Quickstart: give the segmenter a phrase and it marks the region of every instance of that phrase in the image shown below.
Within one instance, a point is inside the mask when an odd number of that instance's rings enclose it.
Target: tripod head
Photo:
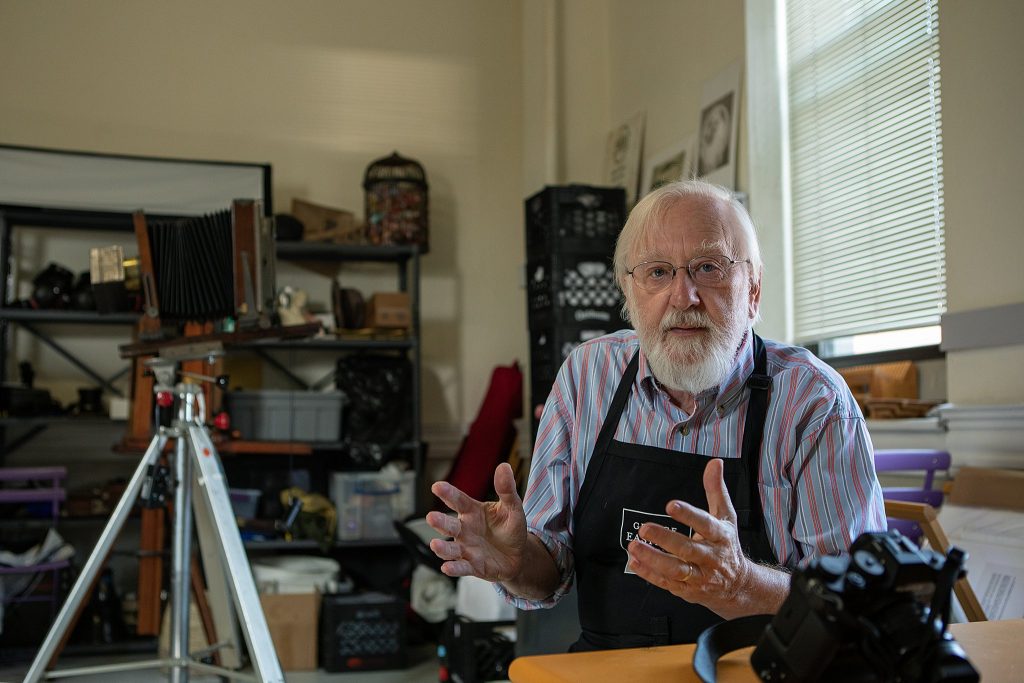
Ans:
[[[225,374],[214,376],[180,369],[180,361],[189,359],[177,356],[171,357],[158,356],[145,361],[146,366],[155,379],[153,389],[157,414],[157,424],[166,424],[163,411],[172,411],[176,398],[178,402],[178,419],[182,424],[195,423],[201,425],[205,423],[206,407],[206,398],[200,384],[189,380],[195,380],[215,386],[223,390],[228,387],[229,377]],[[224,351],[210,349],[199,355],[197,359],[202,359],[212,365],[218,356],[222,355]]]

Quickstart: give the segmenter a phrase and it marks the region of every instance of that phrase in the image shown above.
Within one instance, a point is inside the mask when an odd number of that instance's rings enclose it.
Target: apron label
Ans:
[[[651,523],[660,525],[672,531],[688,536],[692,536],[692,530],[686,525],[679,522],[668,515],[645,512],[626,508],[622,509],[622,520],[620,528],[620,547],[625,550],[630,542],[635,539],[647,544],[661,551],[660,547],[639,537],[640,527],[645,523]],[[624,574],[636,574],[628,566],[628,554]]]

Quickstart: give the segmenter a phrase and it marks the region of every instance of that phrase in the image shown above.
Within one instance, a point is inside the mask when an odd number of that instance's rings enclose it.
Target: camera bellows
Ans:
[[[231,210],[225,210],[197,217],[164,221],[149,221],[147,227],[153,254],[153,268],[160,299],[160,314],[165,319],[188,320],[213,320],[234,314],[232,231]]]

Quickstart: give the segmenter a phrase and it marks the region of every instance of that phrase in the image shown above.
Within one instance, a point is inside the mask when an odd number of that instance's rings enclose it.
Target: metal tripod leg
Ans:
[[[169,655],[175,662],[171,670],[171,683],[188,683],[189,632],[190,618],[190,572],[192,529],[192,477],[191,460],[186,439],[179,437],[176,442],[175,471],[177,483],[175,491],[174,530],[171,564],[171,595],[172,605]],[[190,401],[186,406],[186,411],[190,411],[192,406]],[[186,419],[192,419],[191,414],[186,414]]]
[[[150,466],[155,464],[169,437],[159,434],[154,436],[115,508],[95,547],[56,618],[24,679],[25,683],[38,683],[65,636],[74,618],[87,595],[113,544],[116,540],[138,497]]]
[[[228,583],[256,677],[261,681],[272,683],[284,683],[284,678],[269,631],[231,505],[223,469],[217,452],[205,428],[191,423],[188,427],[188,437],[200,494],[196,499],[203,504],[216,529],[220,541],[219,553],[222,566],[228,577]]]

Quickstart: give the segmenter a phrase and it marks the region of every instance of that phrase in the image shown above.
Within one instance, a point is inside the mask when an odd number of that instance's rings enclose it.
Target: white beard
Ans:
[[[715,324],[706,313],[695,311],[671,311],[665,315],[656,329],[650,329],[638,324],[640,318],[630,305],[630,319],[634,321],[641,344],[654,376],[663,386],[695,395],[719,385],[723,382],[733,367],[739,345],[746,330],[746,323],[740,310],[721,326]],[[683,340],[666,336],[668,329],[679,326],[704,328],[708,333],[699,339]]]

